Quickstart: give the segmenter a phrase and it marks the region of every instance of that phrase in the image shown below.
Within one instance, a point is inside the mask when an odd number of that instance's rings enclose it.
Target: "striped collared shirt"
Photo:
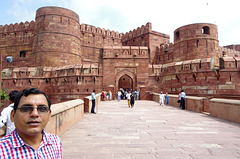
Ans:
[[[0,158],[7,159],[61,159],[62,157],[62,147],[61,142],[58,136],[48,133],[46,133],[43,129],[43,139],[38,149],[36,150],[30,146],[20,138],[15,128],[13,132],[6,136],[0,139]]]

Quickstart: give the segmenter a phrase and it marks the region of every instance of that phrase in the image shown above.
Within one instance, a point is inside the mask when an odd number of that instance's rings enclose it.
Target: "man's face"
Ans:
[[[23,137],[27,137],[41,135],[42,130],[44,129],[51,116],[51,111],[49,110],[45,112],[37,110],[37,107],[42,107],[46,106],[48,109],[48,103],[46,97],[42,94],[31,94],[27,96],[28,97],[22,96],[21,98],[18,105],[18,110],[17,108],[16,112],[12,111],[11,116],[14,123],[17,131],[20,136]],[[35,108],[31,111],[22,111],[20,108],[23,107],[33,107]]]

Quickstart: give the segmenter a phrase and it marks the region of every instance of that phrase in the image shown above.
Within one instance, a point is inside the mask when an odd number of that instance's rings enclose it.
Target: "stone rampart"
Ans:
[[[84,104],[83,100],[77,99],[75,100],[74,100],[57,104],[53,104],[51,107],[51,118],[46,127],[45,130],[50,133],[56,134],[56,135],[60,136],[76,122],[82,118],[84,114]],[[0,128],[0,136],[2,137],[5,133],[5,132],[4,128]]]
[[[57,103],[69,100],[78,99],[82,99],[86,96],[91,94],[91,92],[94,88],[97,92],[101,92],[102,88],[101,84],[102,80],[102,76],[99,70],[99,66],[95,64],[88,64],[87,63],[80,65],[72,65],[60,67],[33,67],[29,68],[23,67],[13,69],[5,69],[2,71],[5,75],[4,80],[3,78],[4,83],[3,87],[13,88],[17,90],[21,90],[24,88],[29,88],[33,87],[40,88],[44,91],[48,93],[53,103]]]
[[[240,57],[240,51],[235,50],[231,48],[224,47],[220,47],[220,55],[224,56],[233,57]]]
[[[84,33],[91,33],[93,35],[103,35],[101,36],[105,38],[106,37],[118,38],[121,39],[121,38],[123,34],[123,33],[116,32],[112,30],[111,32],[108,28],[107,30],[103,28],[97,27],[97,28],[94,26],[85,24],[81,24],[80,27],[80,31]]]
[[[0,34],[8,34],[16,32],[16,33],[18,32],[30,30],[34,30],[35,24],[35,22],[33,21],[30,22],[26,21],[25,23],[21,22],[22,23],[18,23],[7,25],[7,24],[3,26],[4,25],[0,25]]]
[[[176,94],[183,89],[190,95],[195,96],[201,95],[202,96],[208,96],[221,98],[226,97],[230,98],[239,99],[238,95],[240,92],[238,81],[238,74],[240,66],[240,61],[239,57],[225,57],[221,59],[223,64],[220,69],[214,70],[214,64],[213,59],[209,58],[201,59],[197,59],[185,61],[175,62],[170,63],[161,65],[149,65],[149,75],[150,73],[149,79],[152,86],[149,86],[150,90],[159,92],[162,91]]]

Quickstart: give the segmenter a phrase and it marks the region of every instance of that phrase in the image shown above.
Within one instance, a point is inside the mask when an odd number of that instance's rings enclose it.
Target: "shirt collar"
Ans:
[[[13,132],[12,137],[12,144],[14,148],[20,147],[25,146],[23,145],[30,146],[24,141],[23,141],[17,132],[16,128]],[[41,141],[39,148],[40,147],[44,146],[42,145],[52,144],[52,142],[49,136],[46,132],[45,130],[42,131],[43,137],[42,143]]]

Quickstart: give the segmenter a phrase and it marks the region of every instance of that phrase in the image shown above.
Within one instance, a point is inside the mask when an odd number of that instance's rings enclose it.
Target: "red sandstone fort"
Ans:
[[[142,99],[144,96],[144,92],[149,91],[158,92],[162,91],[171,94],[178,94],[179,91],[184,90],[188,96],[192,95],[194,96],[215,97],[240,99],[240,45],[219,46],[217,25],[206,23],[191,24],[177,28],[174,32],[174,43],[170,43],[170,39],[169,35],[157,32],[152,30],[152,24],[148,23],[124,34],[93,26],[84,24],[80,24],[78,15],[74,12],[65,8],[55,7],[44,7],[37,10],[35,21],[0,26],[0,50],[2,53],[2,67],[4,87],[7,87],[10,91],[14,89],[21,90],[24,88],[36,87],[47,92],[53,103],[57,103],[65,101],[84,97],[90,94],[94,88],[98,92],[110,90],[115,93],[121,88],[125,89],[140,90]]]

